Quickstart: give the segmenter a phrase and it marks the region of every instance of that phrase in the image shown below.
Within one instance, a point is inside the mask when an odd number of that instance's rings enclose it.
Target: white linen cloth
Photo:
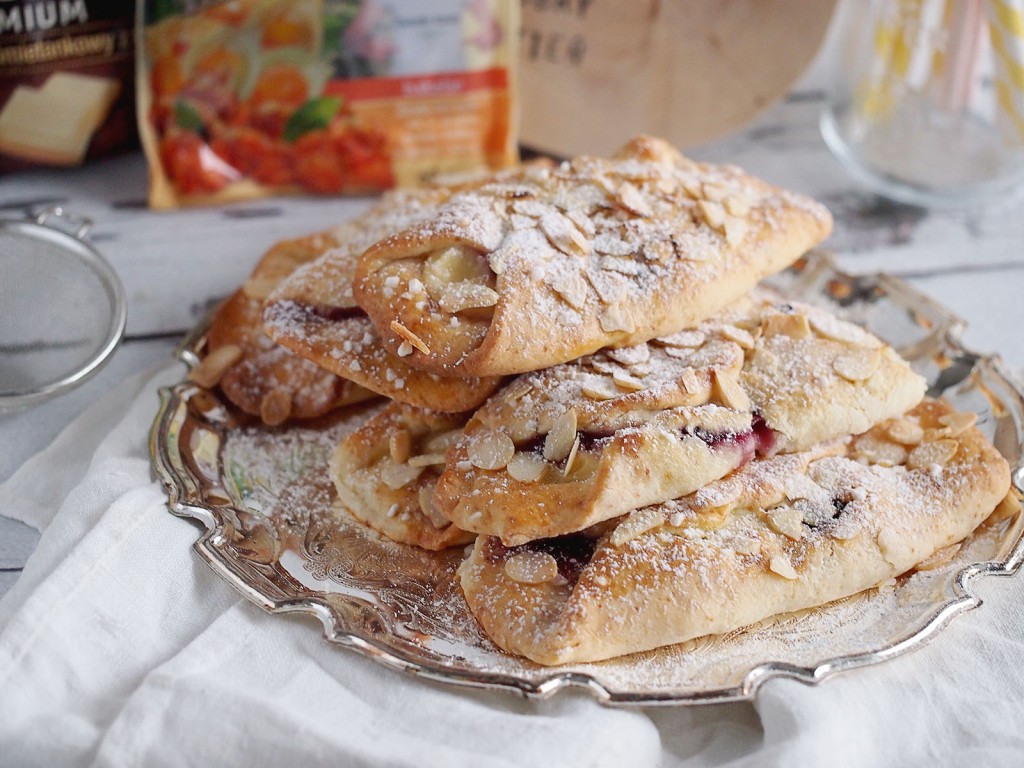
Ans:
[[[156,388],[183,375],[178,366],[133,378],[80,416],[47,450],[28,462],[0,490],[0,512],[39,528],[43,535],[21,578],[0,603],[0,766],[282,766],[488,766],[827,765],[831,766],[1020,765],[1024,759],[1024,577],[986,581],[980,590],[988,602],[979,610],[959,618],[927,647],[879,666],[849,672],[816,687],[779,679],[764,683],[755,702],[690,708],[611,709],[580,693],[559,694],[549,702],[530,703],[512,695],[441,685],[390,670],[324,640],[319,624],[305,617],[266,614],[239,596],[204,565],[190,548],[199,529],[167,512],[165,495],[150,474],[146,436],[157,406]]]

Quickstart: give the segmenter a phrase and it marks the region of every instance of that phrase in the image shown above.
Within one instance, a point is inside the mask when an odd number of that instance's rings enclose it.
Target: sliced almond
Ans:
[[[605,353],[610,359],[627,366],[645,362],[650,359],[650,349],[645,343],[633,346],[606,350]]]
[[[649,218],[653,217],[653,212],[646,198],[638,187],[626,181],[618,187],[615,192],[615,200],[621,207],[634,214],[645,218]]]
[[[507,464],[506,470],[513,479],[522,482],[535,482],[540,480],[550,465],[539,456],[532,452],[517,452]]]
[[[734,539],[732,543],[732,547],[738,554],[749,555],[755,555],[760,553],[761,549],[761,543],[758,538],[751,536],[739,536]]]
[[[590,253],[592,247],[589,240],[568,217],[552,208],[540,217],[540,228],[552,245],[560,251],[568,255],[585,255]]]
[[[485,285],[470,281],[463,281],[446,285],[437,303],[443,311],[453,314],[472,309],[492,307],[498,302],[500,297],[497,292]]]
[[[754,348],[755,342],[754,336],[747,330],[731,325],[726,325],[721,330],[721,334],[724,338],[737,344],[744,350],[750,350]]]
[[[415,467],[442,466],[446,463],[446,457],[445,453],[436,452],[434,453],[425,453],[409,457],[407,462],[410,466]]]
[[[451,523],[442,513],[433,501],[434,493],[434,487],[431,485],[426,485],[420,489],[418,496],[419,503],[421,510],[435,528],[440,529],[445,527]]]
[[[975,426],[978,417],[976,413],[966,412],[955,412],[944,414],[938,418],[939,423],[946,427],[946,433],[951,437],[957,437],[969,429]]]
[[[655,506],[631,512],[626,519],[615,528],[610,537],[609,541],[614,546],[620,546],[643,534],[664,524],[665,520],[664,514]]]
[[[750,202],[739,196],[733,195],[723,199],[723,205],[727,212],[732,216],[742,218],[747,216],[751,209]]]
[[[901,418],[890,422],[886,430],[889,437],[894,441],[906,446],[913,446],[919,444],[924,436],[924,431],[921,426],[907,419]]]
[[[408,430],[400,429],[391,434],[389,438],[389,452],[392,460],[399,464],[407,462],[410,458],[413,445],[413,439],[411,434]]]
[[[744,219],[732,217],[728,217],[725,221],[724,226],[724,233],[726,241],[731,247],[737,247],[742,243],[749,230],[749,225]]]
[[[515,455],[515,446],[511,438],[503,432],[496,430],[481,430],[470,435],[467,444],[467,452],[469,461],[476,467],[486,470],[497,470],[506,466],[508,461]]]
[[[199,386],[209,389],[217,385],[226,372],[243,358],[243,350],[239,345],[229,344],[218,348],[205,356],[196,366],[191,369],[188,375],[188,379]]]
[[[463,435],[462,429],[458,428],[442,432],[434,433],[421,439],[422,447],[425,453],[444,453],[451,447],[456,444]]]
[[[750,410],[751,404],[748,396],[735,377],[719,369],[712,369],[713,397],[723,405],[738,411],[745,411]]]
[[[761,327],[763,336],[769,338],[776,336],[786,336],[796,339],[810,338],[812,335],[808,320],[804,315],[777,312],[773,312],[762,319]]]
[[[404,487],[418,478],[422,472],[422,468],[418,467],[413,467],[406,463],[397,463],[390,459],[390,457],[384,457],[380,463],[381,480],[390,488],[394,490]]]
[[[665,263],[676,255],[676,250],[674,246],[670,241],[664,240],[654,240],[644,244],[643,249],[643,254],[646,259],[657,263]]]
[[[572,446],[568,455],[566,458],[566,463],[562,473],[564,477],[568,477],[572,471],[580,446],[581,440],[579,435],[577,432]]]
[[[697,204],[703,219],[707,225],[716,230],[720,231],[724,229],[726,218],[726,213],[724,208],[720,203],[708,200],[699,200]]]
[[[879,368],[881,361],[881,354],[875,349],[858,348],[842,354],[833,360],[833,369],[845,380],[856,383],[870,379]]]
[[[785,554],[777,553],[772,555],[769,561],[769,569],[778,575],[789,580],[796,580],[798,575],[789,558]]]
[[[636,326],[632,319],[622,308],[620,304],[616,303],[607,306],[599,317],[599,322],[602,329],[607,333],[612,333],[620,331],[624,331],[628,333],[635,331]]]
[[[700,510],[723,507],[735,504],[741,498],[743,491],[742,483],[727,479],[699,489],[693,496],[691,504],[695,509]]]
[[[907,466],[911,469],[927,469],[935,465],[942,467],[947,465],[955,456],[959,448],[959,443],[953,439],[941,439],[919,444],[911,451],[907,459]]]
[[[581,390],[583,396],[596,401],[605,401],[613,399],[619,396],[620,392],[615,389],[603,380],[598,380],[597,382],[584,385]]]
[[[824,338],[849,344],[866,347],[879,347],[882,343],[866,331],[855,325],[841,320],[831,314],[815,312],[809,318],[809,323],[815,332]]]
[[[429,355],[430,351],[429,347],[414,333],[399,321],[395,320],[390,323],[390,327],[392,331],[401,337],[413,347],[424,354]]]
[[[865,459],[871,464],[878,464],[882,466],[897,466],[903,464],[907,458],[907,450],[903,445],[879,438],[870,433],[857,439],[852,452],[852,459]]]
[[[657,338],[653,342],[663,346],[690,349],[698,348],[704,344],[707,338],[706,334],[702,331],[696,330],[683,330],[670,335]]]
[[[776,532],[792,540],[797,541],[803,537],[803,515],[796,508],[788,506],[780,506],[772,509],[766,510],[765,514],[770,528]]]
[[[290,417],[293,406],[293,399],[290,391],[277,387],[264,396],[260,405],[260,413],[262,421],[266,424],[272,426],[279,425]]]
[[[574,444],[577,434],[577,415],[574,409],[569,409],[555,422],[545,439],[543,451],[543,455],[546,460],[556,462],[560,461],[568,456]]]
[[[644,382],[639,379],[628,374],[623,371],[618,371],[613,374],[613,380],[616,386],[630,392],[641,391],[647,388]]]
[[[504,564],[504,572],[512,580],[522,584],[535,585],[551,582],[558,576],[558,563],[550,553],[530,550],[522,550],[510,556]]]
[[[547,278],[547,283],[558,296],[570,306],[576,309],[581,309],[585,305],[588,293],[587,283],[580,273],[575,271],[562,271]]]

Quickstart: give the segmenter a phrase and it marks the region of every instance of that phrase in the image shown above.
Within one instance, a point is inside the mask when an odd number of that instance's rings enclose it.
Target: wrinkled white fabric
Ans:
[[[853,671],[817,686],[776,679],[763,684],[755,702],[690,708],[611,709],[582,694],[559,695],[549,702],[531,703],[507,694],[448,686],[400,674],[323,640],[320,626],[309,617],[266,614],[237,595],[193,554],[198,528],[167,513],[165,496],[149,472],[147,433],[157,406],[156,388],[181,376],[177,367],[127,382],[70,425],[51,447],[30,461],[0,488],[0,510],[44,531],[19,581],[0,603],[0,766],[224,765],[565,766],[870,766],[1019,764],[1024,757],[1024,578],[990,580],[980,588],[987,605],[957,620],[927,647],[882,665]]]

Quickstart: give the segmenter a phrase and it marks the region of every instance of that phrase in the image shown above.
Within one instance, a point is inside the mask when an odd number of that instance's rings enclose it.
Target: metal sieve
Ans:
[[[84,238],[91,227],[91,221],[67,214],[57,207],[40,212],[33,220],[0,220],[0,411],[18,409],[44,401],[81,384],[98,371],[114,351],[122,336],[126,320],[126,301],[123,286],[111,266]]]

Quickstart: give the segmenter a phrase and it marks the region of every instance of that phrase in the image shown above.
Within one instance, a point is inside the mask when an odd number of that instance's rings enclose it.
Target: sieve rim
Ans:
[[[8,219],[0,219],[0,235],[7,234],[47,242],[73,254],[98,277],[108,296],[112,310],[106,333],[95,354],[82,366],[63,377],[41,387],[27,390],[0,393],[0,412],[18,410],[41,403],[76,387],[90,379],[107,363],[123,337],[127,318],[126,295],[122,282],[110,263],[88,242],[80,236],[73,235],[59,228],[42,223],[45,217],[39,217],[35,221]]]

